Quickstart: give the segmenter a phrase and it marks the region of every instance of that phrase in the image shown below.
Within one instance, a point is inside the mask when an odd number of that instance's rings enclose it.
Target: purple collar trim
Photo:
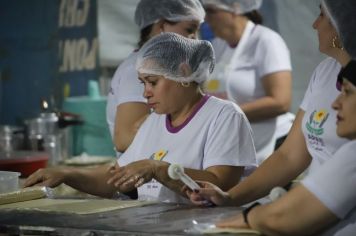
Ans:
[[[201,108],[206,102],[209,99],[210,95],[204,95],[202,99],[199,102],[196,107],[196,108],[188,118],[180,125],[176,127],[173,127],[171,122],[171,118],[170,115],[166,115],[166,126],[167,130],[171,133],[176,133],[178,132],[186,126],[192,119],[195,115]]]

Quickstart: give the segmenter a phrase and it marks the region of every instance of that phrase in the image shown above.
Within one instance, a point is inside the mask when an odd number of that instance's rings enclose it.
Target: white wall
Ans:
[[[310,77],[314,69],[324,57],[318,50],[318,39],[316,31],[312,28],[312,24],[319,14],[319,8],[320,0],[264,0],[266,1],[274,1],[276,6],[278,27],[280,33],[285,40],[290,50],[291,54],[293,70],[293,96],[292,111],[296,112],[304,96],[305,91],[308,85]]]
[[[123,59],[127,57],[132,50],[136,48],[139,36],[139,28],[134,22],[134,11],[139,0],[98,0],[98,29],[100,49],[100,65],[102,66],[117,67]]]

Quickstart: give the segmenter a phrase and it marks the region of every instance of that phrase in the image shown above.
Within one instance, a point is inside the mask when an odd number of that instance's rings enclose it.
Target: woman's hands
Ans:
[[[182,191],[185,192],[188,197],[194,205],[204,206],[208,203],[207,202],[213,203],[220,206],[227,205],[231,205],[231,199],[228,193],[221,190],[220,188],[213,184],[208,182],[201,181],[197,181],[197,183],[202,187],[199,189],[194,191],[190,190],[187,186],[184,186]]]
[[[109,172],[112,176],[108,179],[107,183],[112,184],[121,191],[129,191],[133,189],[133,188],[137,188],[154,178],[155,174],[156,165],[154,160],[150,160],[146,159],[147,160],[142,160],[134,162],[122,167],[117,166],[119,165],[112,166],[109,170]]]
[[[36,186],[40,186],[55,187],[63,183],[64,183],[66,176],[66,171],[64,168],[60,168],[56,167],[57,168],[52,168],[40,169],[38,170],[27,178],[24,183],[24,187],[28,187],[36,185]]]
[[[228,192],[225,192],[215,185],[211,183],[202,181],[196,181],[202,187],[199,189],[194,191],[190,190],[187,186],[184,186],[182,191],[185,192],[189,199],[196,205],[202,206],[206,206],[207,202],[213,203],[220,206],[229,205],[233,205],[232,200]],[[227,228],[239,228],[246,229],[250,228],[244,221],[242,214],[239,214],[220,221],[216,223],[216,227]]]

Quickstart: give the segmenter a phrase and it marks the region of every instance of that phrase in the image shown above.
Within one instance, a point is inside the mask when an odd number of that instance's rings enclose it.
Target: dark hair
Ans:
[[[140,31],[140,39],[138,43],[139,48],[141,48],[145,42],[147,42],[150,38],[150,34],[152,30],[153,26],[153,24],[151,24],[144,28]]]
[[[337,78],[337,82],[336,86],[339,91],[341,91],[341,87],[344,79],[348,80],[350,82],[354,85],[356,86],[356,60],[351,60],[346,66],[341,69],[339,73]]]
[[[248,12],[243,15],[245,16],[251,21],[256,24],[263,24],[263,18],[261,14],[256,10],[255,10]]]
[[[150,39],[150,35],[154,24],[151,24],[144,28],[140,31],[140,39],[138,43],[138,47],[140,48]],[[174,25],[178,23],[179,22],[168,21],[170,20],[164,20],[164,22],[169,23],[167,24]]]

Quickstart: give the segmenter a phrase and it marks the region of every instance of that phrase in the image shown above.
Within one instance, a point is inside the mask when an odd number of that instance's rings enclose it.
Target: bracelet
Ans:
[[[250,227],[248,220],[248,213],[255,207],[261,205],[259,202],[256,202],[254,203],[248,207],[243,210],[242,213],[243,219],[246,224]]]

